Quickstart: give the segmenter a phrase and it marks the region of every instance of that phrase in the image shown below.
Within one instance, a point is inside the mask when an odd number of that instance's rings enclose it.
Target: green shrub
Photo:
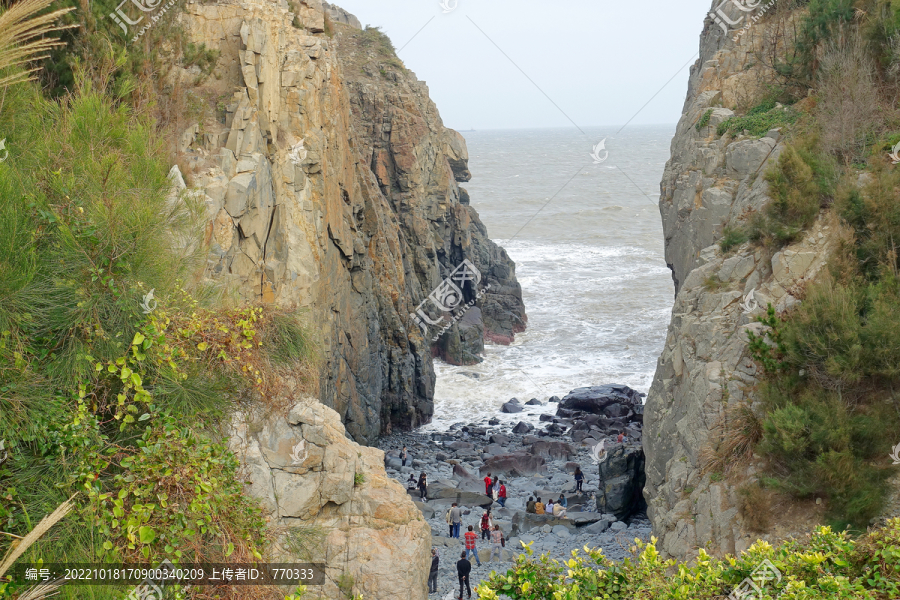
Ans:
[[[697,132],[699,132],[705,127],[709,124],[714,109],[710,108],[704,112],[695,127]]]
[[[749,237],[748,233],[743,228],[726,226],[723,231],[722,237],[719,243],[721,249],[723,253],[727,253],[733,249],[748,241]]]
[[[721,136],[726,134],[739,134],[746,130],[748,135],[759,138],[765,136],[771,129],[789,126],[797,122],[800,116],[799,112],[792,108],[772,108],[762,112],[751,113],[742,117],[731,117],[720,123],[717,128],[717,135]]]
[[[821,208],[831,202],[836,192],[838,175],[833,160],[818,150],[818,140],[814,137],[806,137],[795,141],[784,149],[775,165],[766,173],[766,179],[770,186],[772,200],[762,213],[757,213],[750,222],[748,233],[751,240],[775,247],[779,247],[794,241],[814,222]]]
[[[529,545],[517,559],[513,567],[504,573],[492,572],[489,578],[478,586],[477,595],[484,600],[507,598],[514,600],[585,600],[599,598],[614,600],[652,599],[657,600],[713,600],[728,596],[767,560],[778,572],[778,577],[773,576],[761,585],[768,597],[789,600],[855,599],[876,600],[899,597],[900,591],[900,519],[892,519],[885,528],[874,530],[857,540],[824,526],[805,538],[786,541],[775,547],[764,541],[757,542],[738,557],[712,558],[701,548],[695,562],[689,565],[672,560],[662,560],[656,548],[656,537],[648,545],[636,540],[628,556],[621,564],[606,558],[600,549],[586,549],[586,556],[574,551],[571,559],[559,561],[545,555],[535,559]]]

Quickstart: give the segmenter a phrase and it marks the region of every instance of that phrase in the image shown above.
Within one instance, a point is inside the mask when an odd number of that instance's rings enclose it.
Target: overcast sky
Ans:
[[[619,126],[633,118],[633,124],[676,124],[686,96],[689,67],[696,58],[704,18],[711,5],[710,0],[644,0],[640,2],[599,0],[442,0],[454,9],[444,14],[440,0],[339,0],[335,3],[358,16],[363,25],[380,26],[391,38],[406,66],[427,84],[447,126],[459,129]]]

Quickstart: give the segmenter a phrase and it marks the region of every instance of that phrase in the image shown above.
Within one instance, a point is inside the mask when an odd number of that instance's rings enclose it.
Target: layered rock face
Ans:
[[[752,51],[766,35],[769,24],[763,19],[737,44],[708,18],[700,42],[700,58],[691,71],[688,95],[661,186],[660,208],[665,234],[667,260],[672,270],[677,295],[665,345],[645,408],[644,442],[647,481],[644,491],[650,517],[662,551],[679,559],[692,556],[700,546],[715,554],[741,552],[758,538],[779,538],[806,525],[786,520],[767,533],[751,532],[740,513],[738,486],[754,479],[760,465],[751,465],[723,480],[722,473],[704,472],[704,457],[717,446],[729,408],[744,402],[753,407],[757,368],[748,351],[748,329],[760,333],[761,325],[753,321],[771,303],[780,313],[797,303],[803,287],[820,271],[841,236],[838,225],[822,215],[802,240],[773,254],[746,244],[725,256],[717,243],[725,226],[739,225],[770,202],[764,172],[784,148],[778,130],[758,139],[741,135],[718,137],[717,125],[735,113],[730,108],[755,95],[767,75]],[[698,131],[695,126],[711,108],[709,123]]]
[[[400,597],[415,599],[428,598],[426,582],[430,565],[431,532],[429,526],[400,484],[385,475],[383,451],[359,445],[347,439],[339,415],[312,397],[294,404],[287,418],[277,415],[236,416],[230,433],[231,449],[243,459],[250,480],[249,491],[259,499],[273,524],[289,528],[302,527],[301,534],[305,539],[298,548],[283,539],[281,546],[287,562],[301,560],[323,563],[326,568],[326,584],[321,587],[310,588],[310,596],[320,598],[344,597],[337,584],[348,576],[354,581],[353,592],[376,600]]]
[[[197,67],[174,69],[167,83],[173,92],[187,95],[197,107],[196,118],[181,138],[179,163],[190,187],[198,189],[209,210],[210,274],[237,290],[243,299],[301,311],[319,338],[322,360],[320,384],[322,402],[335,409],[356,441],[370,443],[393,427],[408,428],[427,423],[433,411],[434,370],[431,357],[437,353],[458,364],[478,362],[485,338],[509,342],[526,321],[513,261],[491,241],[458,182],[469,178],[465,142],[458,134],[444,127],[426,88],[389,53],[382,53],[380,33],[355,29],[359,22],[337,7],[312,0],[297,3],[219,0],[188,5],[182,18],[191,41],[219,53],[212,77],[203,77]],[[444,325],[451,322],[452,310],[463,317],[433,342]]]

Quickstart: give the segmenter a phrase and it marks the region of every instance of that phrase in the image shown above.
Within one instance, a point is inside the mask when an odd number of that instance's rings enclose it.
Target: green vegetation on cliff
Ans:
[[[226,292],[205,282],[204,206],[188,194],[174,195],[163,138],[152,118],[122,102],[121,78],[78,72],[75,91],[56,100],[46,99],[35,84],[19,84],[1,90],[0,131],[10,155],[0,166],[0,440],[4,441],[0,472],[0,558],[12,551],[43,517],[72,497],[73,511],[26,550],[19,561],[140,563],[247,562],[264,558],[272,535],[259,508],[245,493],[237,459],[229,450],[220,425],[239,404],[278,396],[278,371],[310,359],[312,351],[296,318],[258,307],[231,307]],[[124,596],[124,588],[63,586],[58,598],[107,599]],[[16,597],[18,591],[0,580],[0,598]],[[254,598],[284,598],[274,591],[251,591]],[[226,597],[240,598],[251,592],[237,588]]]
[[[725,439],[741,440],[740,447],[752,446],[769,460],[769,471],[762,484],[807,499],[824,498],[832,525],[863,530],[883,509],[890,476],[898,472],[889,459],[891,448],[900,442],[900,330],[896,317],[900,299],[900,260],[896,245],[900,237],[900,171],[888,154],[900,138],[900,114],[895,103],[900,86],[900,2],[883,0],[812,0],[802,3],[805,12],[794,14],[796,27],[784,28],[784,53],[773,63],[778,92],[766,99],[742,123],[769,114],[774,97],[801,107],[802,116],[786,130],[788,144],[766,176],[772,201],[744,230],[730,230],[721,245],[729,248],[745,235],[771,252],[800,239],[825,208],[827,218],[839,219],[843,236],[825,274],[803,291],[802,303],[778,319],[772,310],[759,321],[767,326],[761,337],[751,335],[751,352],[766,373],[757,395],[765,409],[757,424],[727,433]]]

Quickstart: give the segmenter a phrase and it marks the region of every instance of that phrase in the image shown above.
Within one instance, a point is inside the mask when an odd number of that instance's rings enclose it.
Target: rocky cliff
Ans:
[[[749,353],[747,332],[761,328],[755,320],[770,302],[780,313],[797,303],[803,287],[819,273],[840,237],[839,226],[823,214],[801,240],[773,254],[745,243],[726,255],[718,244],[725,227],[744,224],[770,201],[764,171],[784,148],[779,130],[760,136],[717,134],[717,125],[735,114],[734,108],[762,92],[771,75],[757,55],[773,24],[764,18],[736,42],[734,32],[726,34],[721,25],[708,17],[700,40],[700,57],[691,69],[688,94],[661,185],[660,209],[664,228],[666,259],[672,271],[677,295],[665,345],[646,404],[644,440],[647,482],[644,492],[651,520],[663,552],[676,557],[692,556],[699,547],[716,554],[740,552],[758,538],[776,538],[804,528],[815,512],[795,506],[781,508],[768,532],[753,531],[740,509],[740,487],[753,480],[761,465],[751,464],[728,478],[708,467],[707,456],[719,443],[723,424],[732,414],[728,409],[742,405],[757,406],[753,395],[758,373]]]
[[[166,82],[169,91],[187,98],[189,125],[180,138],[179,163],[188,184],[206,203],[209,217],[210,273],[235,288],[243,299],[303,311],[320,344],[322,360],[320,383],[321,401],[337,411],[353,439],[367,444],[394,427],[409,428],[428,422],[433,410],[434,354],[461,365],[477,362],[485,339],[509,343],[526,321],[513,261],[492,242],[458,182],[469,180],[465,139],[444,127],[425,86],[397,60],[389,41],[376,29],[358,30],[359,21],[337,7],[314,0],[292,2],[218,0],[187,5],[182,24],[192,42],[216,60],[207,74],[197,66],[173,68]]]
[[[310,588],[310,598],[339,598],[350,592],[374,600],[396,598],[427,599],[426,582],[430,566],[431,528],[399,483],[386,475],[383,451],[358,445],[347,439],[344,428],[337,413],[311,397],[292,405],[288,416],[257,414],[236,416],[230,432],[231,449],[243,459],[251,494],[260,499],[273,530],[280,533],[281,551],[286,562],[306,561],[325,564],[327,582],[321,587]]]

